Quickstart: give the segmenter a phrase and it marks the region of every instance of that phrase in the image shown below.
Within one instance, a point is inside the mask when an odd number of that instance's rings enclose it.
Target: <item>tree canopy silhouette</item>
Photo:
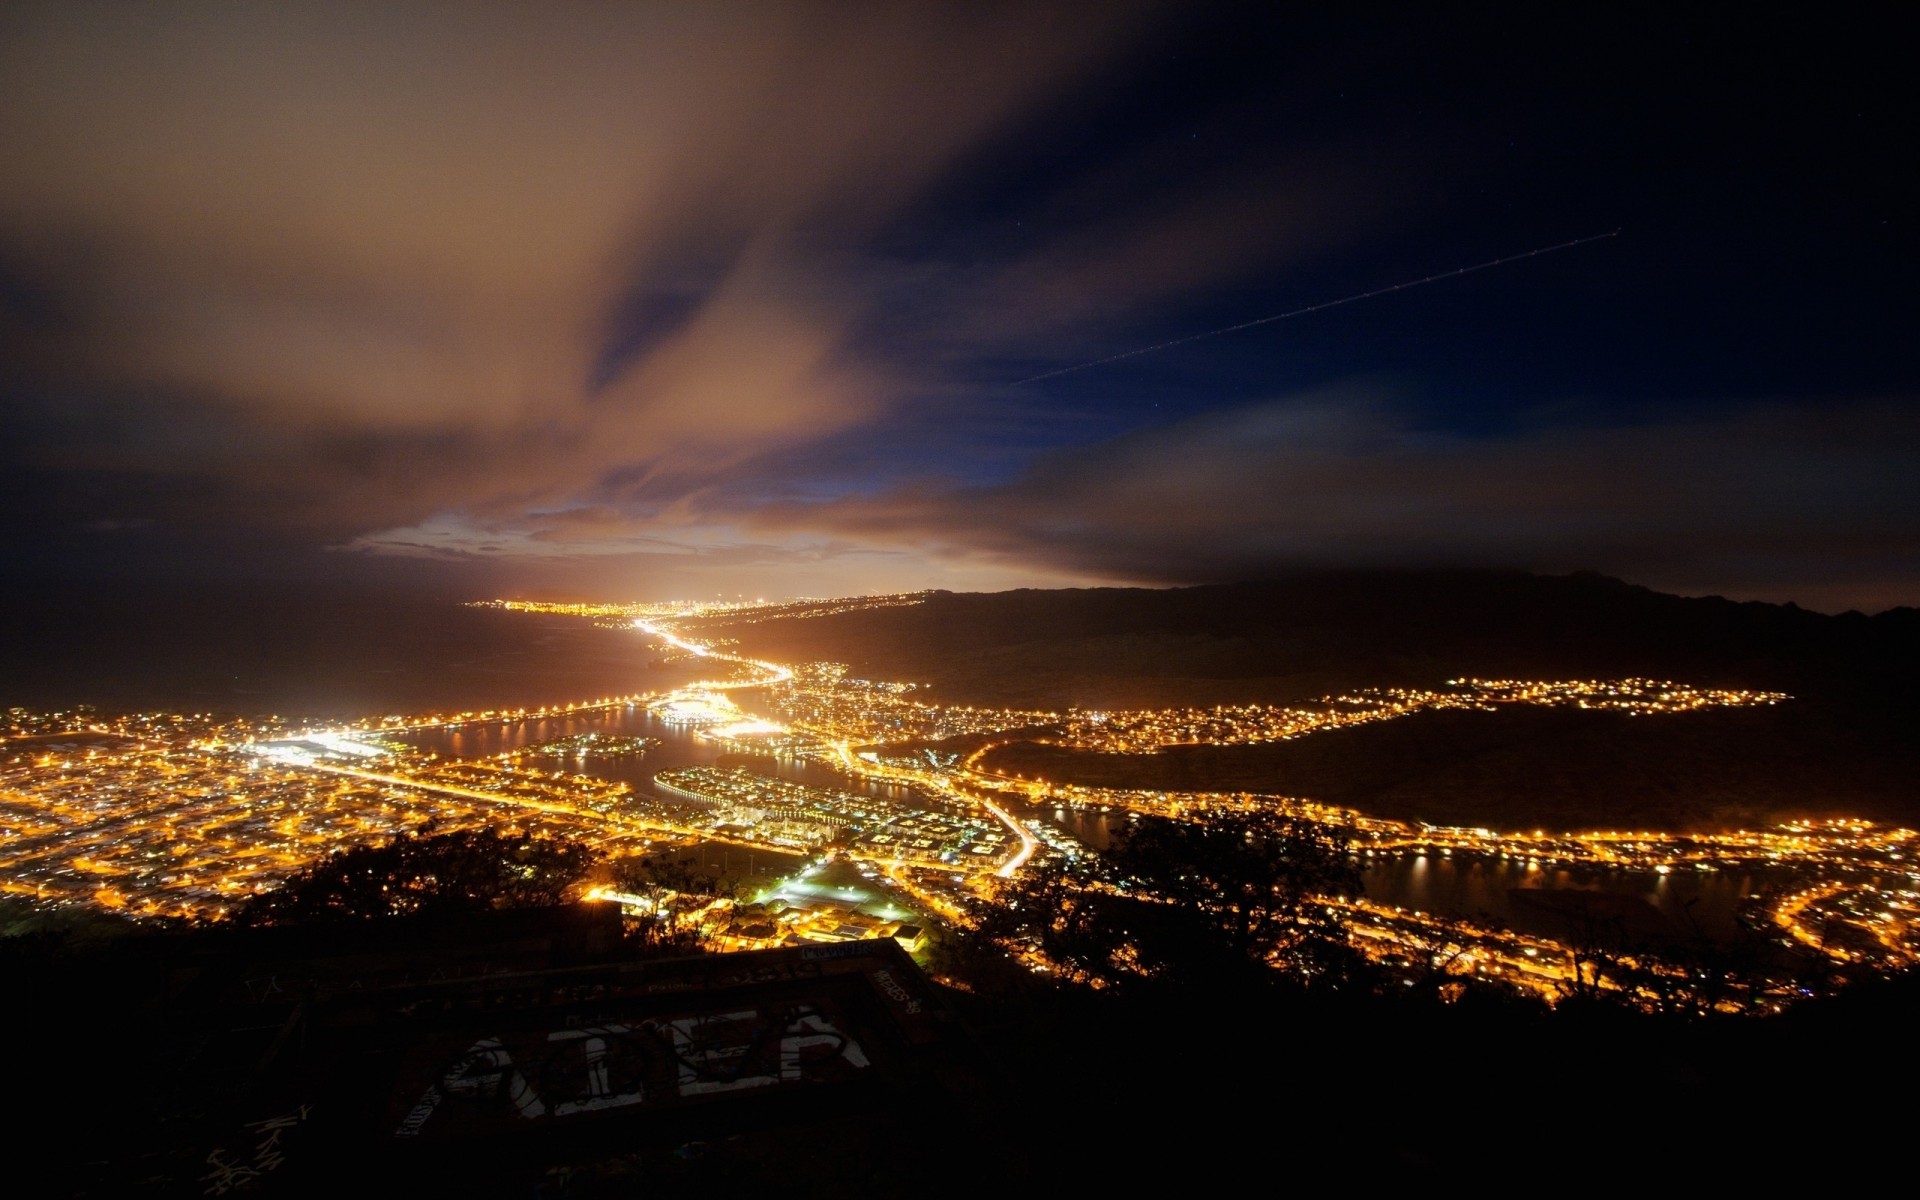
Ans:
[[[715,899],[735,900],[739,888],[719,875],[701,868],[692,860],[671,851],[619,859],[610,864],[613,885],[618,891],[640,898],[642,914],[628,922],[630,932],[644,952],[693,954],[705,951],[711,939],[705,920],[706,909]]]
[[[282,888],[254,897],[236,916],[244,924],[346,921],[409,915],[455,914],[559,904],[595,863],[595,853],[580,843],[525,834],[506,836],[488,829],[419,836],[407,834],[381,846],[360,847],[330,855],[290,878]]]
[[[1068,979],[1102,986],[1148,980],[1216,984],[1338,984],[1358,976],[1364,964],[1347,942],[1344,923],[1325,898],[1359,894],[1360,876],[1345,852],[1349,838],[1341,830],[1265,812],[1235,812],[1188,820],[1140,817],[1101,859],[1032,872],[1005,888],[999,903],[983,911],[980,934],[991,941],[1032,950]]]

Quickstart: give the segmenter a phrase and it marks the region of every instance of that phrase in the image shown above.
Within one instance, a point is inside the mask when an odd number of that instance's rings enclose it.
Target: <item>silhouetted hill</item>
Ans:
[[[1026,742],[1004,747],[985,760],[992,769],[1065,783],[1189,791],[1253,791],[1309,797],[1390,818],[1513,830],[1617,828],[1688,830],[1754,828],[1795,817],[1849,816],[1909,825],[1920,821],[1913,780],[1920,777],[1920,749],[1911,737],[1846,721],[1816,702],[1636,717],[1618,713],[1513,707],[1490,712],[1441,710],[1274,744],[1225,747],[1182,746],[1145,756],[1097,754]]]
[[[932,683],[934,697],[947,702],[1090,708],[1296,700],[1350,687],[1432,684],[1459,676],[1538,678],[1645,676],[1706,684],[1902,700],[1920,658],[1920,612],[1903,608],[1874,616],[1818,614],[1792,606],[1671,596],[1597,575],[1539,576],[1509,571],[1324,573],[1270,582],[1173,589],[1074,589],[973,594],[936,593],[921,605],[857,611],[803,620],[719,626],[750,650],[781,660],[841,660],[870,676]]]
[[[1792,606],[1670,596],[1597,575],[1539,576],[1508,572],[1381,572],[1330,574],[1259,583],[1166,590],[1108,589],[933,595],[925,604],[727,628],[751,651],[781,660],[842,660],[869,677],[923,681],[936,701],[1065,709],[1297,701],[1356,687],[1433,686],[1458,677],[1545,679],[1651,677],[1699,685],[1787,691],[1794,699],[1777,707],[1632,717],[1596,712],[1510,708],[1494,712],[1438,712],[1266,746],[1173,748],[1149,757],[1087,754],[1027,744],[997,751],[994,766],[1063,782],[1200,791],[1247,790],[1306,796],[1405,819],[1505,827],[1739,827],[1791,816],[1841,813],[1888,821],[1920,822],[1920,752],[1911,731],[1920,711],[1920,611],[1825,615]]]
[[[12,636],[0,636],[0,705],[53,710],[87,703],[105,711],[150,709],[354,718],[393,712],[528,707],[673,685],[686,675],[649,667],[656,652],[629,633],[601,628],[575,618],[469,607],[448,596],[338,588],[257,585],[231,588],[57,589],[0,595],[0,621]]]

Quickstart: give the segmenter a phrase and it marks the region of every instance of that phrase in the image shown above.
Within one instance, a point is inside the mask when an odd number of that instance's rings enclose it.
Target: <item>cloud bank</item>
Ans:
[[[1905,465],[1920,460],[1920,413],[1897,401],[1847,404],[1818,409],[1764,403],[1734,407],[1709,417],[1615,425],[1540,425],[1469,436],[1426,429],[1374,387],[1241,406],[1049,457],[1014,482],[989,488],[916,488],[828,505],[769,507],[747,519],[780,529],[827,529],[866,543],[940,547],[944,553],[1006,563],[1045,561],[1108,579],[1184,583],[1245,579],[1314,566],[1516,566],[1551,572],[1598,569],[1685,592],[1797,595],[1810,605],[1890,607],[1920,581],[1920,476]]]
[[[808,592],[1240,578],[1317,565],[1463,563],[1609,571],[1658,585],[1844,607],[1920,598],[1911,398],[1678,399],[1624,415],[1602,395],[1508,394],[1492,424],[1450,422],[1406,400],[1421,384],[1369,364],[1419,340],[1369,333],[1317,362],[1312,345],[1277,340],[1025,390],[1007,381],[1154,341],[1392,282],[1366,248],[1451,210],[1443,197],[1508,152],[1469,115],[1420,117],[1382,85],[1433,55],[1412,35],[1331,54],[1281,28],[1285,70],[1251,43],[1215,96],[1213,64],[1177,65],[1195,47],[1233,57],[1233,22],[1171,4],[125,4],[11,4],[0,16],[0,528],[17,576],[137,562],[180,570],[267,570],[305,553],[309,570],[417,569],[546,590]],[[1422,270],[1524,247],[1502,227],[1499,241],[1421,251]],[[1386,99],[1373,115],[1343,116],[1366,80]]]

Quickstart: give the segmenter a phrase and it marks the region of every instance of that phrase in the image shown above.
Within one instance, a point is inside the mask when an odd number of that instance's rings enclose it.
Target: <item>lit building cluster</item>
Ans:
[[[721,950],[754,950],[797,945],[894,938],[910,951],[921,949],[927,942],[926,928],[910,917],[867,912],[858,905],[829,899],[797,901],[776,898],[729,907],[726,918],[716,924],[714,940]]]
[[[968,813],[906,807],[870,795],[816,787],[736,767],[697,766],[656,775],[655,785],[674,794],[715,806],[712,828],[741,840],[760,841],[776,846],[819,846],[833,841],[843,845],[850,857],[940,869],[998,869],[1014,851],[1007,832],[992,821]]]
[[[1607,681],[1580,680],[1552,682],[1471,679],[1450,681],[1448,686],[1489,704],[1516,703],[1623,711],[1637,715],[1681,712],[1715,708],[1773,705],[1789,700],[1789,694],[1762,690],[1702,688],[1673,682],[1632,677]]]
[[[1903,969],[1920,963],[1920,880],[1908,877],[1902,886],[1888,886],[1880,879],[1827,880],[1802,888],[1773,906],[1769,914],[1774,924],[1797,942],[1818,952],[1837,963],[1883,969]]]
[[[696,611],[666,614],[723,624],[749,624],[772,620],[801,619],[882,608],[921,605],[931,593],[919,591],[826,599],[801,599],[771,604],[763,601],[733,606],[707,606]]]
[[[458,728],[475,725],[502,724],[583,715],[642,704],[653,699],[656,693],[647,692],[601,697],[590,700],[527,707],[385,715],[350,721],[338,727],[343,731],[371,735],[437,728]],[[248,740],[244,735],[223,739],[231,741]]]
[[[1553,1003],[1565,996],[1575,980],[1568,947],[1554,940],[1486,926],[1466,919],[1445,917],[1356,898],[1325,901],[1343,915],[1350,943],[1373,961],[1397,972],[1409,982],[1436,982],[1444,989],[1451,980],[1499,984]]]
[[[333,851],[380,843],[406,831],[505,827],[578,840],[612,853],[634,853],[687,840],[691,832],[641,817],[628,802],[628,787],[583,776],[520,769],[488,760],[445,762],[426,756],[401,757],[333,733],[246,742],[145,739],[87,732],[85,741],[46,734],[8,741],[0,774],[0,891],[53,903],[89,903],[138,915],[217,916]],[[142,719],[135,724],[150,731],[167,723]],[[224,737],[238,732],[231,724],[217,728]]]
[[[1046,787],[1028,794],[1060,805],[1188,819],[1214,812],[1262,809],[1292,818],[1337,825],[1348,832],[1357,859],[1431,857],[1508,862],[1532,872],[1563,868],[1615,869],[1660,875],[1757,869],[1790,873],[1812,882],[1765,902],[1764,915],[1787,936],[1838,964],[1893,971],[1920,963],[1920,831],[1851,819],[1789,822],[1768,830],[1686,834],[1646,831],[1516,832],[1399,822],[1296,799],[1248,794],[1192,793],[1076,787]],[[1357,900],[1336,902],[1346,914],[1355,945],[1383,963],[1409,968],[1421,954],[1445,952],[1452,970],[1553,998],[1563,994],[1572,978],[1567,947],[1552,940],[1477,926],[1472,922]]]
[[[515,766],[532,757],[563,758],[590,760],[606,758],[639,757],[660,744],[659,739],[589,732],[526,746],[498,757]]]
[[[143,712],[127,714],[101,714],[89,705],[41,714],[18,706],[7,710],[4,724],[0,724],[0,763],[41,756],[51,749],[91,740],[97,744],[142,743],[178,743],[191,740],[210,741],[242,741],[281,734],[289,727],[280,717],[247,718],[205,713]]]
[[[1059,743],[1075,748],[1110,753],[1151,753],[1174,745],[1232,745],[1281,741],[1323,731],[1395,718],[1425,710],[1470,708],[1488,710],[1504,703],[1619,711],[1635,715],[1774,704],[1790,699],[1785,693],[1699,688],[1671,682],[1632,678],[1612,681],[1559,681],[1453,680],[1442,690],[1393,688],[1367,689],[1325,698],[1305,706],[1244,705],[1114,712],[1074,712]]]
[[[1056,712],[935,705],[911,698],[916,684],[867,680],[849,677],[845,663],[810,663],[794,668],[791,677],[772,690],[773,705],[790,724],[830,740],[878,745],[1055,725],[1064,718]]]
[[[1892,881],[1884,895],[1894,898],[1920,880],[1920,831],[1848,818],[1789,822],[1765,830],[1698,833],[1611,830],[1575,832],[1524,831],[1500,832],[1485,828],[1442,826],[1377,817],[1308,800],[1251,793],[1180,792],[1024,783],[1017,785],[1032,802],[1176,818],[1192,818],[1215,812],[1262,810],[1297,819],[1339,826],[1350,833],[1355,852],[1366,858],[1428,855],[1510,861],[1542,867],[1609,868],[1659,874],[1764,869],[1801,871],[1829,878]]]
[[[1703,834],[1644,831],[1502,833],[1386,820],[1302,799],[1266,795],[1090,788],[1008,777],[991,769],[992,751],[1017,736],[1112,753],[1147,753],[1169,745],[1268,742],[1433,709],[1530,704],[1652,715],[1783,702],[1782,693],[1699,688],[1655,680],[1577,681],[1452,680],[1440,689],[1367,689],[1299,705],[1063,713],[931,705],[913,684],[854,679],[842,663],[781,664],[752,660],[676,633],[664,622],[708,618],[720,623],[921,602],[922,594],[780,604],[560,605],[490,602],[501,608],[616,621],[715,666],[713,678],[668,694],[640,693],[544,707],[376,717],[327,730],[298,729],[276,718],[240,721],[199,714],[7,711],[0,746],[0,891],[52,903],[85,903],[139,914],[220,915],[331,851],[382,842],[404,831],[499,827],[573,839],[613,858],[705,843],[831,851],[852,860],[924,911],[954,922],[1022,865],[1090,854],[1063,831],[1012,812],[1030,802],[1182,818],[1258,808],[1349,830],[1356,857],[1475,857],[1542,867],[1596,867],[1657,873],[1776,868],[1804,881],[1767,912],[1780,935],[1842,967],[1899,968],[1920,960],[1915,832],[1848,820],[1806,821],[1763,831]],[[556,769],[561,760],[645,753],[651,740],[590,732],[481,759],[445,760],[407,748],[398,733],[579,715],[638,706],[725,749],[808,756],[862,782],[905,790],[893,796],[811,786],[736,767],[693,767],[656,775],[658,790],[699,804],[659,802],[622,784]],[[1403,970],[1470,975],[1546,995],[1564,994],[1570,977],[1565,945],[1360,900],[1339,902],[1358,948]],[[796,937],[891,936],[886,922],[800,905],[715,915],[723,945],[769,945]],[[728,691],[764,686],[779,722],[742,710]],[[964,734],[1001,736],[961,756],[918,744]]]
[[[678,896],[669,889],[636,896],[607,888],[593,888],[588,898],[618,902],[629,917],[643,921],[669,910],[677,914],[667,919],[698,924],[716,950],[752,950],[820,943],[893,939],[911,954],[926,947],[928,928],[914,911],[897,903],[889,893],[901,891],[891,880],[881,885],[874,870],[863,865],[858,872],[875,886],[836,886],[815,878],[826,863],[811,858],[800,869],[750,896]]]

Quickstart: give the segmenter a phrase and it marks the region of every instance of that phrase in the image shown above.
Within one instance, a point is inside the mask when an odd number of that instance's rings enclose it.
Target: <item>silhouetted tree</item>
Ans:
[[[1217,984],[1345,984],[1368,976],[1364,960],[1349,946],[1343,920],[1324,898],[1356,894],[1362,889],[1358,873],[1347,856],[1345,831],[1268,813],[1213,814],[1199,820],[1141,819],[1096,865],[1091,859],[1032,872],[1006,886],[983,918],[976,936],[1037,955],[1069,981],[1105,985],[1147,980]]]
[[[452,914],[559,904],[595,863],[595,853],[579,843],[524,834],[505,836],[488,829],[421,836],[405,835],[383,845],[357,848],[327,856],[288,880],[282,888],[252,898],[235,917],[245,925],[358,920],[417,914]]]
[[[1387,959],[1401,980],[1406,998],[1455,1004],[1464,1000],[1505,1002],[1531,996],[1512,984],[1477,974],[1473,967],[1477,940],[1472,934],[1450,927],[1451,922],[1465,921],[1471,928],[1499,933],[1506,932],[1504,923],[1483,910],[1466,919],[1453,912],[1449,921],[1424,926],[1408,923],[1394,930],[1394,953]]]
[[[1030,870],[1000,887],[992,903],[979,909],[976,929],[953,934],[939,964],[1003,991],[1012,983],[995,969],[1009,951],[1029,967],[1043,965],[1069,983],[1107,985],[1153,973],[1133,947],[1134,927],[1148,925],[1148,905],[1137,897],[1117,894],[1089,859]]]
[[[1179,931],[1196,968],[1212,957],[1236,970],[1242,964],[1277,967],[1300,982],[1341,980],[1360,972],[1361,961],[1349,945],[1343,920],[1323,899],[1363,894],[1363,883],[1348,853],[1350,834],[1341,828],[1264,811],[1212,814],[1197,820],[1139,819],[1106,856],[1114,870],[1187,916]]]
[[[1708,933],[1693,915],[1697,900],[1689,900],[1681,911],[1685,935],[1632,946],[1615,970],[1619,982],[1641,1009],[1692,1018],[1769,1011],[1784,996],[1797,997],[1823,990],[1821,976],[1822,958],[1795,948],[1770,921],[1770,902],[1764,897],[1752,897],[1735,912],[1732,931],[1716,935]]]
[[[646,910],[629,927],[643,947],[661,953],[699,953],[712,938],[705,922],[705,912],[716,899],[736,899],[737,885],[671,852],[624,858],[612,864],[612,887],[641,900]]]

